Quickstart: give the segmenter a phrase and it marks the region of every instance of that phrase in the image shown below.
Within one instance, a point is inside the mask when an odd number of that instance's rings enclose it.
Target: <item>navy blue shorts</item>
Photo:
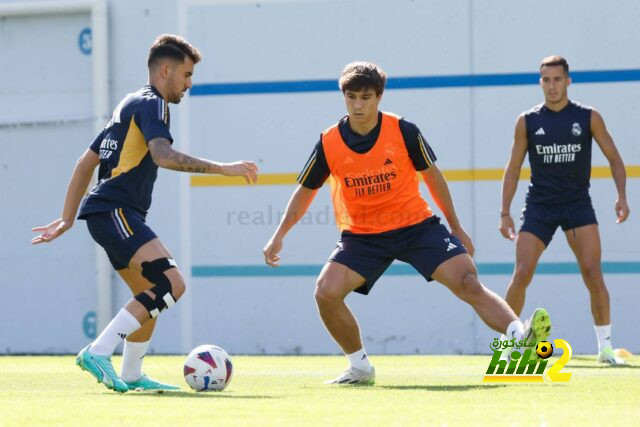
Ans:
[[[347,231],[343,232],[336,248],[330,256],[329,261],[342,264],[364,277],[366,281],[364,285],[354,291],[365,295],[369,293],[375,283],[394,260],[399,260],[410,264],[424,277],[429,281],[433,280],[431,276],[438,266],[445,261],[453,257],[467,252],[459,240],[448,231],[437,216],[433,216],[418,224],[377,234],[355,234]]]
[[[97,243],[104,248],[111,263],[115,270],[127,268],[131,259],[137,250],[146,243],[156,238],[156,234],[145,224],[145,219],[135,212],[125,209],[120,208],[105,212],[92,213],[85,217],[90,234]]]
[[[594,210],[592,206],[591,199],[587,198],[576,201],[560,204],[545,204],[527,203],[522,213],[520,232],[524,231],[532,233],[536,236],[544,243],[545,247],[549,244],[558,226],[564,231],[592,224],[598,224]]]

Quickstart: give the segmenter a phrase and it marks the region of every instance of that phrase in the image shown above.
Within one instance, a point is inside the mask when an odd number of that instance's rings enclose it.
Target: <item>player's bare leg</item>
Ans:
[[[141,273],[130,268],[126,268],[117,271],[117,272],[130,289],[133,295],[136,295],[141,292],[149,289],[154,286],[140,274]],[[149,319],[137,330],[127,337],[126,341],[139,343],[149,341],[153,333],[157,319]]]
[[[448,287],[456,296],[471,305],[483,321],[490,327],[499,332],[504,333],[511,322],[518,318],[504,300],[480,283],[477,276],[477,270],[470,256],[466,254],[461,254],[449,259],[438,266],[432,275],[434,279]]]
[[[372,384],[375,378],[375,370],[370,364],[363,347],[358,324],[352,313],[344,301],[345,297],[352,291],[364,284],[365,280],[362,276],[344,265],[334,262],[328,262],[324,267],[317,280],[316,284],[315,297],[319,312],[323,322],[328,331],[341,348],[349,360],[351,367],[340,376],[327,383],[336,384]]]
[[[505,300],[517,316],[520,316],[525,302],[526,289],[530,283],[534,274],[538,262],[545,248],[544,244],[538,237],[531,233],[527,232],[519,232],[516,241],[516,260],[514,272],[511,280],[507,288]]]
[[[601,244],[597,225],[594,224],[565,231],[565,233],[568,243],[575,255],[585,284],[590,294],[591,304],[591,311],[594,319],[595,325],[605,325],[610,324],[610,306],[608,290],[605,285],[601,267]]]
[[[130,387],[114,372],[110,358],[117,345],[130,334],[134,333],[144,324],[160,312],[174,304],[185,291],[185,283],[171,256],[160,240],[156,238],[146,243],[134,254],[129,264],[129,269],[144,274],[142,264],[148,262],[147,273],[151,272],[150,281],[157,282],[152,289],[161,289],[163,300],[156,299],[156,295],[150,290],[146,290],[130,300],[117,314],[92,344],[88,346],[79,353],[76,362],[80,367],[87,370],[106,386],[117,391],[124,392],[132,388],[139,388],[137,382],[135,387]],[[174,389],[174,387],[161,384],[163,389]],[[154,263],[160,260],[160,264]]]
[[[162,390],[177,390],[179,387],[161,383],[153,380],[146,376],[142,371],[142,363],[147,352],[157,319],[153,318],[147,321],[137,330],[128,336],[124,343],[122,367],[120,377],[131,389],[164,391]],[[131,290],[134,296],[141,292],[149,289],[154,286],[138,272],[127,267],[126,269],[117,270],[119,274]]]
[[[178,387],[153,380],[146,376],[142,371],[142,363],[147,351],[156,323],[157,318],[150,318],[142,324],[141,328],[128,336],[124,344],[121,378],[126,382],[130,389],[163,391],[168,390],[178,390]],[[143,277],[137,266],[146,260],[152,260],[164,257],[173,258],[169,252],[159,239],[154,239],[141,247],[134,255],[130,263],[130,268],[118,271],[127,284],[134,295],[152,288],[153,284]],[[163,272],[171,280],[169,273],[175,268]],[[176,299],[180,296],[173,294]]]
[[[344,301],[346,295],[363,284],[366,280],[357,273],[345,266],[335,262],[328,262],[324,267],[317,280],[315,293],[315,297],[319,312],[324,324],[331,335],[346,354],[352,353],[362,348],[359,326],[354,316]]]
[[[172,256],[160,240],[156,238],[146,243],[136,251],[129,263],[129,268],[138,272],[142,272],[142,263],[156,260],[162,258],[172,258]],[[184,280],[178,268],[176,267],[164,271],[164,275],[167,277],[171,284],[171,293],[176,301],[180,298],[186,288]],[[140,302],[135,299],[131,299],[124,307],[130,313],[142,324],[151,318],[149,312]],[[153,298],[156,298],[152,291],[147,290],[146,293]]]
[[[601,267],[601,243],[597,224],[592,224],[565,231],[568,243],[575,255],[585,284],[590,294],[591,310],[594,321],[598,344],[599,361],[615,365],[623,363],[622,359],[616,357],[613,351],[611,342],[610,299],[604,280]]]
[[[477,269],[470,256],[466,254],[460,254],[440,264],[431,277],[446,286],[459,298],[471,305],[482,320],[491,328],[506,335],[510,339],[518,341],[525,339],[535,341],[545,340],[548,335],[551,327],[549,318],[544,309],[538,309],[531,318],[527,320],[525,327],[513,311],[503,299],[480,283],[477,276]]]

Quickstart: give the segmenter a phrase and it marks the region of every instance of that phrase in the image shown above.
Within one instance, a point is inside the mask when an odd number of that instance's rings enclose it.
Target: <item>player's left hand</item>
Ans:
[[[283,245],[282,239],[272,237],[263,249],[263,253],[265,260],[266,264],[272,267],[278,267],[280,264],[280,257],[279,253],[282,249]]]
[[[616,201],[615,206],[615,211],[617,218],[616,223],[620,223],[625,221],[628,217],[630,213],[630,210],[627,203],[626,199],[622,199],[618,198]]]
[[[45,243],[49,242],[53,240],[61,235],[70,228],[72,224],[60,218],[56,220],[45,226],[32,228],[33,232],[43,231],[40,235],[33,238],[31,242],[34,244]]]
[[[475,250],[474,246],[470,238],[461,226],[457,226],[459,227],[452,228],[452,234],[459,239],[471,257],[473,257]]]

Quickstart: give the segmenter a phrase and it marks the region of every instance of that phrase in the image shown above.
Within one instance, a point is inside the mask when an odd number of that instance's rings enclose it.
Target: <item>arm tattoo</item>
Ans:
[[[199,173],[205,173],[209,171],[210,163],[206,161],[184,154],[173,149],[169,141],[164,138],[153,138],[148,144],[153,160],[157,163],[168,169],[179,171]]]

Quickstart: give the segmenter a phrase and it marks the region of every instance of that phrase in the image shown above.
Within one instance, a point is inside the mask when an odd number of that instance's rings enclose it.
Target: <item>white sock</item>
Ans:
[[[598,342],[598,352],[601,352],[604,348],[608,347],[612,347],[611,340],[611,324],[607,325],[594,325],[595,330]]]
[[[349,361],[351,367],[367,372],[371,371],[372,367],[370,363],[367,354],[363,348],[351,354],[348,354],[347,357]]]
[[[502,352],[500,360],[507,360],[511,352],[506,350],[508,350],[508,348],[506,349],[502,349]],[[507,336],[505,334],[501,334],[500,337],[500,341],[501,343],[507,340]]]
[[[142,368],[143,359],[146,354],[150,341],[142,342],[132,342],[125,340],[123,351],[123,356],[121,372],[120,378],[126,382],[132,382],[138,380],[142,375]]]
[[[506,329],[505,333],[500,336],[500,342],[507,340],[515,339],[516,342],[520,341],[524,339],[524,325],[518,318],[509,324]],[[511,354],[514,350],[514,347],[508,347],[502,350],[501,360],[508,360]]]
[[[524,339],[524,326],[522,322],[518,319],[516,319],[509,324],[505,333],[506,337],[505,339],[512,340],[510,339],[515,339],[517,342]]]
[[[110,356],[121,341],[125,339],[127,335],[139,329],[141,325],[133,315],[123,308],[122,308],[92,344],[91,343],[90,352],[99,355],[106,356]]]

